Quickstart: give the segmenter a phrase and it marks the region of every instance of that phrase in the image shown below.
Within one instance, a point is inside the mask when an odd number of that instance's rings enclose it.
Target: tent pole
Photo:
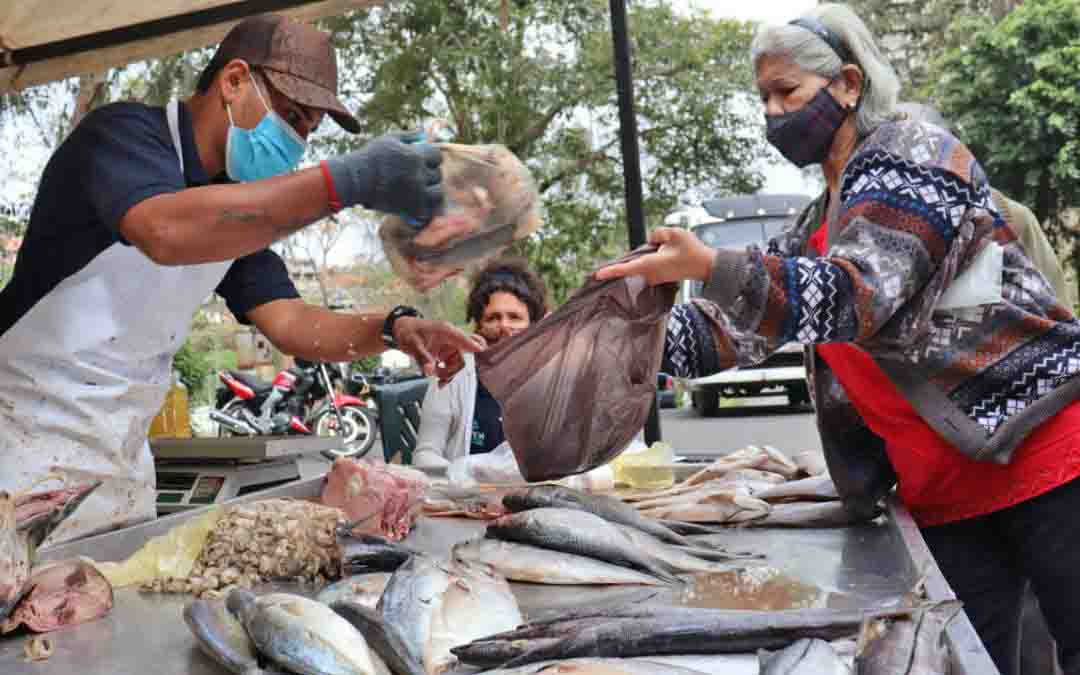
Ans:
[[[626,0],[610,0],[610,10],[620,124],[620,139],[624,170],[625,200],[630,248],[634,249],[646,243],[638,134],[635,111],[631,58],[627,24]],[[661,439],[660,422],[655,398],[645,426],[645,442],[650,445]]]

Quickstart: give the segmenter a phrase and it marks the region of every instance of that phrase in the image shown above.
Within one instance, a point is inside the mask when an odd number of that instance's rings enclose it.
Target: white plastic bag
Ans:
[[[964,272],[955,278],[950,286],[944,291],[936,306],[936,310],[948,310],[997,303],[1002,300],[1003,248],[995,242],[989,242]]]
[[[452,461],[447,468],[447,477],[451,485],[458,487],[473,487],[480,484],[496,485],[505,484],[525,484],[525,479],[521,474],[512,450],[507,442],[503,442],[489,453],[476,454],[460,457]],[[585,473],[571,476],[558,481],[560,485],[583,491],[604,491],[614,489],[615,477],[613,469],[608,465],[603,465]]]

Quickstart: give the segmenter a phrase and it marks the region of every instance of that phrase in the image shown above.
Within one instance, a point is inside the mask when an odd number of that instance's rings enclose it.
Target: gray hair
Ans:
[[[862,93],[856,115],[857,130],[862,135],[868,134],[890,118],[897,100],[900,84],[897,75],[877,45],[872,34],[860,18],[844,4],[821,4],[806,13],[803,17],[816,19],[832,31],[849,50],[855,65],[860,67],[864,76]],[[751,44],[751,57],[755,68],[763,55],[778,55],[788,57],[799,67],[831,80],[839,76],[844,63],[832,47],[814,32],[797,25],[785,24],[781,25],[765,25],[759,28]]]

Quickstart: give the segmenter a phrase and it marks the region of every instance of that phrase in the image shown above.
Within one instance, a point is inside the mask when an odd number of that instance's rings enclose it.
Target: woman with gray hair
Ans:
[[[682,377],[698,377],[732,366],[755,363],[787,342],[803,342],[821,438],[832,477],[849,510],[869,518],[894,484],[1002,673],[1018,673],[1018,618],[1023,585],[1030,580],[1054,635],[1066,673],[1080,673],[1080,556],[1080,340],[1080,325],[1023,253],[1015,235],[996,210],[984,172],[967,148],[945,129],[893,114],[899,83],[862,21],[844,5],[825,4],[786,25],[761,27],[752,44],[753,67],[764,108],[768,140],[793,164],[821,164],[828,187],[767,250],[711,250],[687,230],[659,228],[650,237],[658,252],[597,271],[600,280],[639,274],[654,284],[690,279],[704,281],[704,299],[675,307],[669,323],[664,370]],[[989,283],[970,283],[982,273]]]

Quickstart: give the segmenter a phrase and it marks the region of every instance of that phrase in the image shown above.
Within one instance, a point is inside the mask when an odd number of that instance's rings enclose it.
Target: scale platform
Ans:
[[[333,438],[285,436],[259,437],[196,438],[188,439],[150,439],[150,448],[155,460],[157,487],[157,511],[159,516],[213,504],[300,479],[299,455],[340,448],[340,440]]]

